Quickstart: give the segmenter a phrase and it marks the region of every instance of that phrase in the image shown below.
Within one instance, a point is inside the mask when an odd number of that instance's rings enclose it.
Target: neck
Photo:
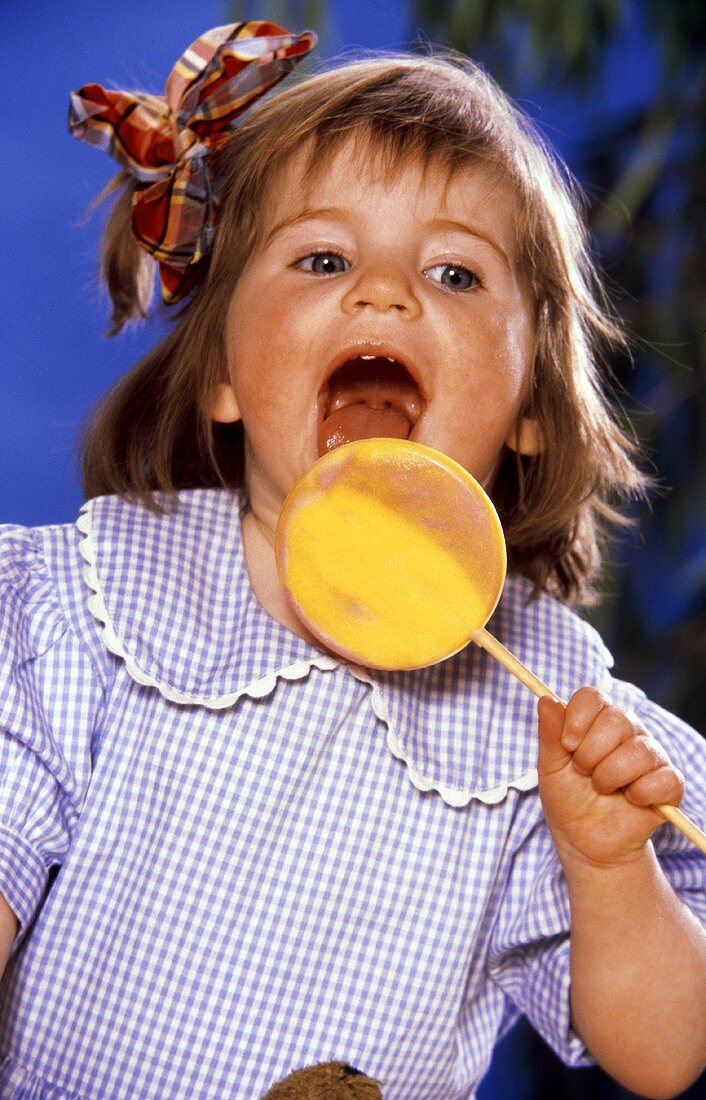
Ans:
[[[321,646],[299,620],[289,605],[277,572],[274,549],[274,536],[269,527],[258,519],[255,513],[251,511],[244,517],[242,525],[242,536],[246,566],[253,591],[262,608],[274,619],[298,636],[315,645]]]

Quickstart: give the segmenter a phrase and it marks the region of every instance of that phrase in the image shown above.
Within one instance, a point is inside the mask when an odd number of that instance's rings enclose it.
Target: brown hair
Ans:
[[[310,164],[321,168],[345,140],[363,141],[391,169],[403,162],[436,163],[454,171],[479,159],[501,172],[516,190],[518,256],[536,301],[536,351],[533,380],[524,415],[540,421],[545,447],[540,455],[525,458],[507,449],[491,490],[506,533],[510,569],[566,601],[588,602],[599,565],[602,528],[621,520],[611,499],[645,492],[647,480],[634,464],[635,444],[623,433],[604,393],[599,360],[611,348],[622,343],[621,331],[608,307],[590,259],[576,189],[527,119],[484,72],[465,58],[405,57],[355,61],[288,88],[253,109],[213,166],[223,204],[215,244],[199,285],[181,311],[169,335],[110,391],[91,423],[83,446],[86,496],[115,493],[139,498],[155,508],[153,493],[190,487],[237,486],[242,480],[242,430],[212,424],[209,411],[216,385],[226,379],[224,328],[231,293],[259,234],[263,194],[289,158],[307,145]],[[145,273],[151,263],[133,243],[129,225],[132,184],[128,181],[112,212],[106,232],[102,271],[114,304],[113,332],[146,309]]]

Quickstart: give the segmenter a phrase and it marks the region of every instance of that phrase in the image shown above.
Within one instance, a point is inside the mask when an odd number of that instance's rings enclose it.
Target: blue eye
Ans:
[[[435,265],[424,272],[425,276],[433,279],[449,289],[456,291],[465,291],[478,284],[479,280],[471,271],[459,264],[445,263]]]
[[[341,273],[347,270],[349,266],[346,260],[338,254],[333,252],[323,251],[314,253],[304,257],[297,262],[296,266],[315,274],[320,275],[333,275]]]

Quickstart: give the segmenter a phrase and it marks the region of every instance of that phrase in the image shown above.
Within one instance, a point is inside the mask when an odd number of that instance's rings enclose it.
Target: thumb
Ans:
[[[544,696],[538,700],[539,734],[539,754],[538,765],[540,772],[555,772],[567,764],[571,757],[564,747],[561,740],[564,725],[565,707],[563,703],[548,696]]]

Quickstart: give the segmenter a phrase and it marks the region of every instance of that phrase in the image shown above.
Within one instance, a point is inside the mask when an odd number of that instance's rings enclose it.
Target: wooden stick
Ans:
[[[538,698],[548,696],[565,706],[562,700],[501,643],[483,627],[471,634],[472,640],[489,653],[519,680]],[[656,805],[652,807],[666,820],[670,822],[686,836],[706,856],[706,834],[679,809],[671,805]]]
[[[538,698],[548,696],[563,705],[563,701],[500,642],[483,627],[472,634],[472,640],[487,651],[518,679]]]
[[[688,838],[702,853],[706,854],[706,834],[685,814],[676,806],[665,804],[652,807],[664,818],[670,822]]]

